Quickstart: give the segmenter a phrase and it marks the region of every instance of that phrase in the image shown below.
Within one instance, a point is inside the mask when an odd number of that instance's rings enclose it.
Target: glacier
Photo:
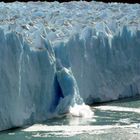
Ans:
[[[80,2],[70,2],[66,3],[52,2],[31,2],[25,3],[15,2],[6,4],[2,2],[0,4],[0,131],[16,127],[20,127],[26,125],[44,121],[53,117],[58,117],[69,112],[74,116],[83,116],[88,117],[93,115],[88,106],[98,102],[103,102],[121,99],[121,98],[132,97],[140,95],[140,24],[139,26],[140,18],[140,4],[134,4],[106,3],[91,1],[93,2],[78,1]]]

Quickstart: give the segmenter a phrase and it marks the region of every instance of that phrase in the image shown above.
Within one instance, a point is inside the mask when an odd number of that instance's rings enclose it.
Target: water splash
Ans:
[[[84,103],[81,105],[79,105],[75,103],[73,107],[70,107],[70,112],[72,115],[73,116],[78,117],[91,118],[92,118],[94,114],[93,111],[92,112],[89,106],[84,104]]]

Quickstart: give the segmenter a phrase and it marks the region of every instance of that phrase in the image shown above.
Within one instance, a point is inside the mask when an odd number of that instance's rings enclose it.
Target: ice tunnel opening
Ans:
[[[53,112],[54,112],[59,103],[60,99],[60,98],[64,98],[64,96],[62,92],[62,90],[59,83],[57,79],[57,78],[56,74],[55,76],[54,80],[55,78],[54,82],[55,92],[54,99],[53,99],[50,111]]]

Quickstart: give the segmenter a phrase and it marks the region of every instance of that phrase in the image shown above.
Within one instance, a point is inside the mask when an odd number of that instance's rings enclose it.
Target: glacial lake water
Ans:
[[[66,117],[49,120],[42,124],[35,124],[35,125],[20,129],[5,131],[0,133],[0,140],[140,140],[140,98],[137,98],[133,99],[129,99],[103,104],[99,106],[94,106],[90,108],[93,110],[94,114],[93,118],[88,118],[72,117],[69,115]]]

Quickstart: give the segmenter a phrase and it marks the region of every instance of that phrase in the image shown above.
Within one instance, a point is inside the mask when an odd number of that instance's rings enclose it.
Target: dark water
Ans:
[[[36,124],[30,127],[9,131],[1,132],[0,135],[0,140],[35,140],[88,140],[140,140],[140,99],[136,98],[138,99],[130,99],[124,100],[117,102],[108,103],[101,106],[97,106],[91,108],[94,113],[94,114],[93,118],[82,118],[69,116],[57,119],[49,120],[43,124]]]

